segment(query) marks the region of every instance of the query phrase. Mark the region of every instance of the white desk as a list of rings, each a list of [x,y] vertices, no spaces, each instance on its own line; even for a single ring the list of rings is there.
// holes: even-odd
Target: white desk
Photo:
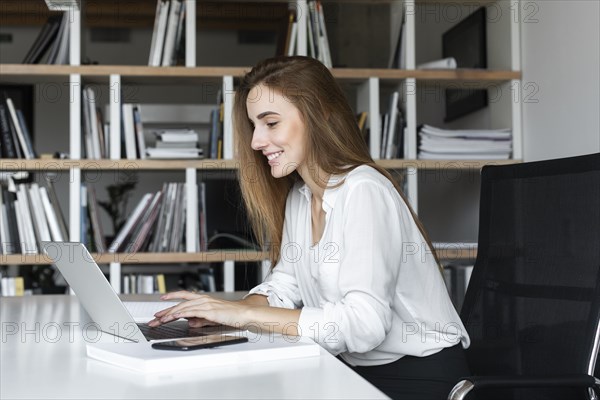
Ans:
[[[319,357],[266,362],[225,367],[197,369],[177,375],[168,373],[145,375],[114,366],[86,357],[81,318],[82,313],[76,296],[56,296],[44,295],[16,298],[0,298],[1,337],[0,342],[0,399],[28,398],[101,398],[105,399],[174,398],[211,398],[250,399],[287,398],[320,399],[328,398],[347,399],[382,399],[388,397],[324,350]]]

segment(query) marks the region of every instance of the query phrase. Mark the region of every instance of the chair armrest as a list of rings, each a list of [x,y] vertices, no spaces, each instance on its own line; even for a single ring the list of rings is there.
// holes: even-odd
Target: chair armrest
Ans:
[[[514,388],[537,387],[595,387],[600,388],[600,380],[592,376],[584,374],[571,374],[569,375],[537,376],[473,376],[463,378],[452,390],[448,397],[448,400],[462,400],[473,390],[488,388]]]

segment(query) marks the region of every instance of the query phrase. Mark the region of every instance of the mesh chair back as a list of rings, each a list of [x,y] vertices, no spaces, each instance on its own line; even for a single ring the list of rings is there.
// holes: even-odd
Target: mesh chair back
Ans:
[[[484,167],[482,174],[478,251],[478,255],[460,315],[470,335],[472,342],[467,355],[473,375],[548,375],[578,373],[593,373],[596,350],[593,345],[597,338],[600,313],[600,153],[587,156],[514,165]]]

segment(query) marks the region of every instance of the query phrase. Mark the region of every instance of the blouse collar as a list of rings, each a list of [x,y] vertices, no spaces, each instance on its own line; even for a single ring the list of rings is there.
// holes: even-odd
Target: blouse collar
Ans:
[[[323,209],[327,214],[332,210],[335,204],[337,196],[340,190],[343,185],[331,187],[337,185],[341,182],[346,178],[347,173],[339,175],[331,175],[328,181],[327,187],[325,189],[323,197]],[[312,193],[309,187],[306,183],[303,183],[298,189],[299,192],[303,194],[307,202],[310,203],[312,195]]]

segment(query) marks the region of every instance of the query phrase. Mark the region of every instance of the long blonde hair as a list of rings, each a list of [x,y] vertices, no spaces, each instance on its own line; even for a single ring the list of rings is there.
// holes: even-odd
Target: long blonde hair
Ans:
[[[319,170],[327,174],[338,175],[347,173],[360,165],[369,165],[388,178],[406,203],[410,207],[398,184],[388,171],[376,164],[370,156],[368,148],[358,127],[354,114],[337,82],[328,69],[321,62],[309,57],[296,56],[270,58],[259,63],[243,77],[236,91],[233,113],[233,121],[240,166],[238,172],[241,190],[253,231],[261,246],[269,249],[271,265],[275,266],[280,257],[281,244],[287,194],[300,176],[295,172],[278,179],[271,177],[270,168],[263,154],[251,148],[253,128],[248,116],[246,104],[250,90],[260,84],[280,93],[292,102],[299,109],[306,131],[306,165],[315,165],[320,168],[310,169],[313,180],[325,188],[326,184],[321,177],[317,176]],[[433,248],[422,225],[411,208],[410,210],[417,225],[433,252]]]

